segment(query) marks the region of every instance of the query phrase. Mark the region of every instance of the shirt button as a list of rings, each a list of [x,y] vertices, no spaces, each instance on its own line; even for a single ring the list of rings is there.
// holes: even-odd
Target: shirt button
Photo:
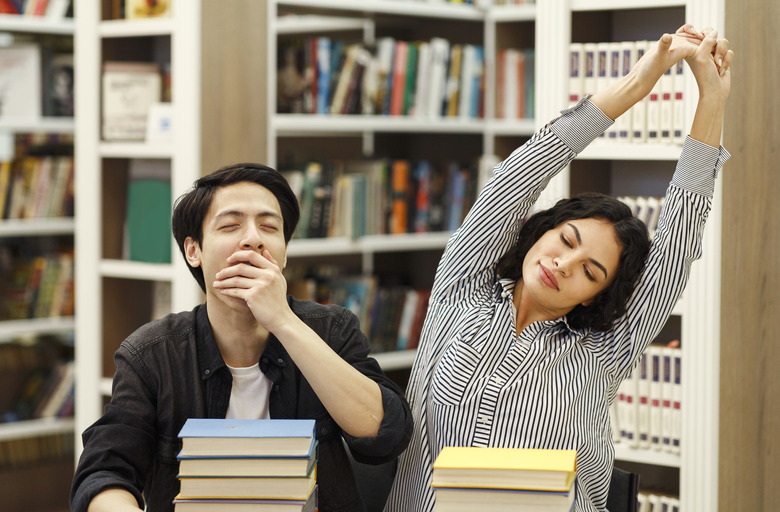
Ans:
[[[274,390],[278,392],[280,388],[280,386],[279,385],[275,385],[274,388]]]
[[[204,373],[206,374],[204,375],[210,375],[210,369],[206,369]]]
[[[279,365],[283,365],[284,364],[284,360],[283,358],[279,358],[278,357],[277,362]]]
[[[327,427],[323,427],[320,431],[323,436],[328,434],[329,432],[328,428]]]

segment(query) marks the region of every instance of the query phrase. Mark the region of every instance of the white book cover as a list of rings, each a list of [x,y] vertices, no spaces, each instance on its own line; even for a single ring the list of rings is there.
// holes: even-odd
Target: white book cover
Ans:
[[[647,104],[647,118],[646,122],[647,128],[647,138],[646,142],[651,143],[656,143],[661,142],[662,114],[662,107],[661,103],[662,95],[662,88],[661,90],[662,79],[659,79],[654,85],[648,97]]]
[[[636,373],[635,371],[619,385],[618,420],[622,441],[628,446],[633,448],[638,446],[637,439],[637,382]]]
[[[662,403],[663,399],[662,374],[662,347],[652,345],[646,350],[650,359],[650,388],[649,392],[650,408],[650,444],[652,449],[659,450],[662,448]]]
[[[470,118],[471,95],[475,93],[473,76],[478,73],[476,58],[476,50],[474,46],[469,44],[463,44],[460,85],[458,97],[458,117],[465,119]]]
[[[632,142],[639,143],[647,142],[647,112],[649,97],[645,97],[632,107]],[[635,58],[634,64],[642,57],[647,50],[650,43],[645,40],[635,42],[635,50],[633,54]]]
[[[685,68],[684,61],[680,60],[675,66],[674,81],[673,114],[673,132],[672,139],[673,143],[680,144],[684,143],[686,129],[685,114],[685,98],[684,94],[685,86]]]
[[[626,76],[632,69],[636,61],[636,44],[632,41],[624,41],[620,43],[620,72],[621,76]],[[619,142],[631,142],[633,118],[635,109],[631,108],[619,118],[621,121],[618,130],[618,136]]]
[[[15,44],[10,46],[0,47],[0,119],[24,119],[37,118],[41,116],[42,105],[41,50],[37,44]]]
[[[596,80],[595,87],[595,92],[601,91],[607,88],[610,82],[609,69],[609,64],[610,42],[597,42],[595,69]],[[607,132],[603,132],[599,135],[599,139],[603,141],[607,139]]]
[[[638,367],[638,412],[637,410],[638,440],[639,448],[650,449],[650,384],[651,380],[650,367],[650,362],[647,350],[641,357]]]
[[[596,43],[584,43],[585,60],[584,81],[584,94],[593,94],[597,92],[597,58],[598,49]]]
[[[643,493],[639,493],[637,497],[638,505],[637,512],[650,512],[648,499],[647,495]]]
[[[642,196],[635,197],[637,208],[635,215],[637,218],[647,225],[648,221],[648,202],[646,197]]]
[[[161,101],[162,79],[158,66],[152,63],[108,62],[104,64],[102,82],[102,132],[104,140],[144,140],[146,136],[149,111],[152,105]]]
[[[572,104],[577,102],[584,94],[584,83],[585,51],[583,43],[570,43],[570,54],[569,71],[568,102]]]
[[[431,39],[430,43],[431,47],[431,71],[427,101],[427,117],[432,118],[438,118],[442,116],[442,107],[445,96],[447,81],[447,76],[450,48],[450,44],[448,40],[436,37]]]
[[[661,442],[664,450],[671,452],[671,445],[673,433],[673,366],[674,354],[677,349],[669,347],[662,347],[662,431]]]
[[[377,87],[374,101],[375,109],[375,114],[382,115],[386,101],[389,107],[389,99],[392,88],[392,71],[395,47],[395,39],[391,37],[382,37],[377,42],[375,59],[377,63],[376,74]],[[333,73],[338,70],[332,70]]]
[[[415,90],[414,103],[410,108],[409,115],[415,117],[423,117],[428,109],[427,103],[429,100],[429,91],[428,89],[430,81],[431,65],[431,52],[430,43],[424,41],[419,43],[418,49],[417,66],[417,71],[415,79]]]
[[[648,494],[648,503],[650,512],[662,512],[660,496],[655,494]]]
[[[607,67],[608,83],[612,84],[616,82],[622,77],[621,72],[621,42],[608,42]],[[626,116],[621,114],[615,121],[606,131],[605,134],[608,141],[613,143],[619,141],[619,133],[626,120]]]
[[[673,380],[672,393],[672,431],[670,452],[680,454],[680,448],[682,429],[682,414],[681,405],[682,393],[681,372],[682,350],[678,348],[675,351],[672,366],[672,376]]]
[[[671,68],[659,79],[661,92],[660,101],[660,142],[668,143],[672,144],[674,131],[673,112],[674,105],[673,101],[674,95],[674,83],[675,77],[674,68]]]
[[[503,75],[505,80],[504,89],[504,101],[500,108],[502,108],[503,118],[511,120],[518,118],[518,111],[519,107],[518,98],[518,90],[521,85],[522,78],[518,76],[518,68],[519,60],[523,58],[521,52],[513,48],[505,50],[504,69]]]

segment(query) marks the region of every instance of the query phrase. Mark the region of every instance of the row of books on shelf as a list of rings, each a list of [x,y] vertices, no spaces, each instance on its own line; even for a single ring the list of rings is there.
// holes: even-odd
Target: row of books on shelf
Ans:
[[[2,421],[3,423],[46,418],[64,418],[73,416],[74,408],[75,373],[75,363],[71,361],[60,361],[49,367],[41,367],[33,369],[24,381],[21,390],[14,399],[10,409],[3,412]]]
[[[652,492],[640,491],[637,496],[638,502],[637,512],[680,512],[681,510],[679,497],[667,494],[656,493]]]
[[[473,119],[483,117],[484,77],[484,52],[482,46],[477,45],[453,43],[441,37],[435,37],[428,41],[408,41],[383,36],[372,47],[362,43],[351,43],[322,36],[280,42],[277,76],[277,112],[282,113],[336,114],[368,114],[433,118],[443,117]]]
[[[360,321],[361,330],[366,333],[373,353],[415,349],[418,344],[431,290],[427,289],[416,289],[403,285],[380,285],[376,276],[357,276],[325,278],[316,278],[292,274],[288,276],[289,292],[300,300],[312,300],[326,304],[330,303],[344,306],[352,311]]]
[[[295,237],[300,238],[315,238],[340,236],[354,238],[366,235],[415,233],[454,231],[461,223],[475,199],[478,176],[475,166],[456,162],[440,165],[424,160],[413,162],[403,159],[380,159],[348,162],[313,162],[283,172],[301,204],[301,218]]]
[[[42,336],[31,339],[16,339],[0,344],[0,423],[28,420],[39,418],[64,417],[72,415],[73,407],[73,362],[72,335],[61,336]]]
[[[665,197],[641,196],[619,196],[618,199],[628,205],[634,216],[643,221],[647,227],[651,237],[658,227],[658,222],[660,214],[664,201]]]
[[[0,92],[0,119],[28,119],[43,116],[62,117],[72,117],[74,110],[74,71],[72,47],[49,40],[44,44],[32,41],[28,37],[14,35],[11,43],[0,47],[0,83],[4,84]]]
[[[72,18],[73,14],[73,9],[72,0],[0,0],[0,14],[5,14],[31,16],[45,17],[51,20],[60,20],[66,17]]]
[[[659,143],[682,143],[685,135],[685,69],[682,59],[678,64],[664,74],[649,94],[618,119],[605,133],[600,139],[610,142]],[[569,89],[569,100],[573,103],[586,94],[592,94],[607,87],[610,83],[628,74],[636,63],[656,43],[656,41],[632,41],[593,43],[570,43]]]
[[[0,269],[7,278],[0,282],[0,291],[3,298],[0,302],[0,320],[16,320],[65,316],[72,316],[74,312],[74,262],[72,249],[34,256],[14,254],[10,246],[0,246]]]
[[[0,219],[20,219],[72,217],[74,206],[74,160],[71,156],[45,157],[27,156],[17,160],[0,162]]]
[[[252,420],[189,418],[179,433],[182,443],[182,449],[178,456],[180,492],[174,501],[176,512],[234,510],[312,512],[317,509],[317,478],[318,444],[314,434],[315,420],[265,419]]]
[[[46,462],[73,459],[74,453],[73,432],[67,432],[31,437],[27,437],[0,441],[0,471],[11,470],[40,465]]]
[[[510,48],[499,49],[497,61],[496,117],[504,119],[534,118],[535,75],[534,70],[535,52],[533,48],[520,49]]]
[[[679,454],[680,450],[682,420],[681,405],[682,394],[681,381],[681,350],[673,341],[671,346],[650,345],[642,356],[639,363],[630,376],[620,384],[617,398],[613,404],[611,414],[614,441],[635,448],[669,452]]]
[[[552,512],[571,512],[575,506],[576,450],[524,449],[470,447],[444,447],[434,461],[431,483],[435,495],[437,512],[464,512],[476,510],[489,510],[493,512],[524,510],[542,510]]]

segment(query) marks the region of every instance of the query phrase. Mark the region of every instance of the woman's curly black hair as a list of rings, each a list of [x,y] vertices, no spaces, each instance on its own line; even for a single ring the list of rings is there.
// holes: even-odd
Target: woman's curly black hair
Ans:
[[[595,193],[588,193],[560,200],[551,208],[537,213],[528,218],[521,228],[517,243],[498,262],[496,271],[500,278],[522,279],[522,265],[528,251],[546,232],[569,220],[591,218],[609,221],[613,226],[622,250],[620,256],[617,275],[611,284],[596,296],[589,306],[578,305],[566,315],[570,326],[576,329],[589,328],[599,331],[606,331],[611,327],[614,321],[625,314],[627,302],[632,294],[650,249],[650,242],[647,229],[644,223],[634,216],[628,206],[612,196]]]

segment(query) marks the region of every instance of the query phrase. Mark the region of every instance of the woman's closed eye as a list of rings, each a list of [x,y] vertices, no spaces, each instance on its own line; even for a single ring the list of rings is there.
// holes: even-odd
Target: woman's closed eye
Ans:
[[[590,281],[596,282],[596,278],[595,277],[590,270],[587,265],[583,265],[583,269],[586,276]]]

